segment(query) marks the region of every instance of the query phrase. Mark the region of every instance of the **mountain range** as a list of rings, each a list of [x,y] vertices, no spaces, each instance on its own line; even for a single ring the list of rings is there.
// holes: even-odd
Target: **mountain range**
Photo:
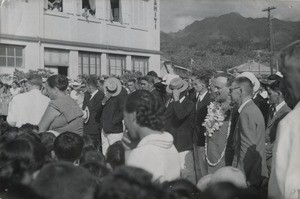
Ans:
[[[268,18],[246,18],[237,13],[230,13],[217,17],[212,17],[206,18],[200,21],[195,21],[191,24],[185,27],[184,29],[174,33],[167,33],[161,32],[161,50],[165,57],[176,63],[186,67],[190,67],[190,60],[195,60],[198,64],[214,66],[217,69],[225,69],[245,62],[248,60],[254,60],[259,58],[256,50],[261,50],[262,52],[268,52],[270,44],[269,43],[269,22]],[[273,48],[276,55],[285,46],[291,42],[300,39],[300,22],[281,21],[275,18],[272,21],[272,26]],[[259,55],[260,62],[268,62],[270,57],[268,53],[263,53]]]

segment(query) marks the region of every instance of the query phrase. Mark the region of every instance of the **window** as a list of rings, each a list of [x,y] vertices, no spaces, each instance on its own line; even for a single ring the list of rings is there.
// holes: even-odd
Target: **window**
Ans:
[[[96,6],[95,1],[97,0],[82,0],[82,14],[83,16],[87,15],[86,16],[90,15],[95,16],[96,10]]]
[[[45,65],[50,66],[61,66],[68,67],[69,65],[69,51],[65,50],[56,49],[52,49],[46,48],[45,50],[44,57],[44,61]]]
[[[133,4],[132,7],[133,8],[132,13],[132,24],[136,26],[141,27],[143,28],[147,26],[147,2],[143,0],[138,0],[140,1],[133,1],[132,4]]]
[[[144,75],[146,75],[148,71],[148,62],[149,58],[145,57],[132,57],[132,69],[134,72],[139,71]]]
[[[110,0],[111,6],[111,13],[112,21],[116,21],[121,22],[121,11],[120,4],[120,0]]]
[[[48,10],[58,11],[59,12],[63,12],[63,0],[48,0]]]
[[[107,61],[108,67],[109,75],[114,75],[118,76],[122,75],[125,68],[126,58],[125,56],[117,55],[108,55],[108,63]]]
[[[7,45],[0,44],[0,66],[7,67],[23,67],[24,65],[24,48],[23,46]]]
[[[88,75],[101,75],[101,61],[100,63],[101,58],[101,54],[99,53],[80,52],[79,53],[78,72],[79,75],[85,74]]]

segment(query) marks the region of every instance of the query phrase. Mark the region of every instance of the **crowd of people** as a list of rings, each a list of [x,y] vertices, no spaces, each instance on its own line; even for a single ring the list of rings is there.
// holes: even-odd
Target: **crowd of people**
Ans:
[[[81,82],[72,82],[64,75],[52,75],[44,83],[39,75],[32,75],[22,82],[22,90],[15,81],[11,89],[0,82],[1,107],[0,164],[0,198],[38,198],[55,199],[82,198],[93,199],[128,198],[132,199],[211,198],[298,198],[300,185],[300,163],[297,154],[300,144],[299,130],[300,72],[300,41],[296,41],[282,50],[280,71],[260,80],[250,71],[234,75],[220,72],[209,75],[200,73],[192,74],[187,78],[169,74],[161,78],[152,70],[145,76],[131,79],[124,83],[115,77],[98,78],[91,75]]]

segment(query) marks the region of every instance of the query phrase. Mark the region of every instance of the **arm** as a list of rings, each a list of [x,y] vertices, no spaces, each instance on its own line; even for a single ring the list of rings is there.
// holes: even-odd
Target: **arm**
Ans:
[[[176,117],[180,120],[188,116],[189,116],[189,114],[193,111],[194,107],[195,106],[187,106],[188,104],[183,103],[185,102],[180,103],[179,101],[175,101],[173,106]]]
[[[18,114],[16,113],[18,113],[18,109],[17,104],[14,99],[14,97],[10,102],[9,104],[8,111],[7,121],[9,125],[15,127],[16,125],[17,118]]]
[[[49,105],[46,110],[38,126],[39,126],[39,132],[44,132],[48,130],[49,130],[49,128],[51,124],[55,118],[56,117],[60,115],[59,111],[55,109],[51,106]]]

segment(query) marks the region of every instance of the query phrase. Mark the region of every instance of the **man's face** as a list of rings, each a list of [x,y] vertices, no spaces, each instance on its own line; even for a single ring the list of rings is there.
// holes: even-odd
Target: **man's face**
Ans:
[[[212,95],[215,101],[221,102],[225,102],[228,99],[229,95],[229,89],[227,85],[227,78],[225,77],[218,77],[211,80],[211,84],[210,87]]]
[[[141,80],[140,86],[141,84],[141,89],[144,90],[151,91],[153,86],[153,85],[149,83],[145,80]]]
[[[132,92],[136,90],[136,86],[134,82],[128,82],[128,88],[130,92]]]
[[[278,92],[275,91],[269,87],[267,87],[267,90],[269,98],[270,104],[275,105],[277,105],[279,100],[278,101],[279,96]]]
[[[193,82],[193,85],[196,91],[197,92],[201,92],[205,87],[205,86],[199,79],[195,79]]]
[[[281,68],[281,72],[283,76],[282,85],[281,84],[282,92],[283,93],[286,103],[292,108],[294,108],[299,101],[300,99],[300,60],[294,57],[290,57],[286,56],[284,62],[285,60],[285,65]]]
[[[231,100],[233,104],[240,104],[242,100],[241,89],[238,84],[237,84],[234,82],[233,82],[230,87],[229,90],[230,90],[230,94]]]

